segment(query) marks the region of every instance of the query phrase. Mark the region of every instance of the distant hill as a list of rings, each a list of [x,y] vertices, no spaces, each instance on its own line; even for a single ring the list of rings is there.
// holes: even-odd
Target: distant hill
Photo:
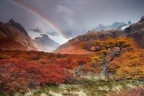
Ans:
[[[114,23],[110,25],[106,25],[100,24],[95,28],[94,29],[89,31],[90,32],[101,31],[114,30],[121,30],[125,29],[125,28],[130,26],[132,24],[130,20],[128,23],[122,22],[114,22]]]
[[[42,51],[51,52],[59,46],[60,45],[48,37],[49,36],[45,34],[41,34],[41,37],[38,37],[34,38],[35,43],[36,41],[37,47],[40,51]]]
[[[79,43],[82,41],[91,41],[99,39],[97,40],[103,40],[107,38],[111,38],[126,37],[130,37],[134,38],[134,39],[137,43],[138,46],[142,48],[144,48],[144,42],[143,44],[144,40],[144,17],[142,17],[140,21],[136,23],[131,25],[125,29],[123,30],[113,30],[101,31],[99,32],[95,31],[89,32],[83,35],[80,35],[70,40],[66,43],[62,45],[56,50],[55,49],[55,53],[68,54],[85,54],[89,53],[89,52],[81,48],[80,49]]]

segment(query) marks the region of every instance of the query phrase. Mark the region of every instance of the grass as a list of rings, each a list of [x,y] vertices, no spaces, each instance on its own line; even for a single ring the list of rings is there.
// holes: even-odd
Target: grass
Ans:
[[[144,86],[144,82],[142,82],[134,80],[129,80],[117,81],[113,81],[97,80],[79,80],[81,81],[77,81],[79,82],[75,84],[62,84],[58,86],[56,85],[52,85],[43,87],[35,91],[33,91],[33,96],[39,96],[44,93],[45,94],[48,96],[108,96],[109,93],[117,93],[122,90],[125,89],[126,89],[134,87]]]
[[[128,90],[129,88],[144,87],[144,82],[135,80],[121,80],[117,81],[113,80],[94,79],[90,78],[91,79],[85,79],[77,78],[76,82],[72,84],[68,84],[54,85],[47,85],[39,88],[35,90],[30,90],[29,92],[25,93],[19,93],[12,95],[6,95],[0,94],[0,96],[111,96],[109,95],[110,93],[119,94],[117,93],[123,90]]]

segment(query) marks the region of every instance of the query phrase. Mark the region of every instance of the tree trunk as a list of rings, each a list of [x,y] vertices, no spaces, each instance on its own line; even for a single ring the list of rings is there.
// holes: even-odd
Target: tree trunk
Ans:
[[[107,70],[107,66],[106,65],[108,64],[105,63],[103,64],[102,65],[102,73],[105,78],[109,77],[108,76]]]
[[[79,65],[77,69],[74,71],[73,76],[75,77],[79,72],[82,68],[83,66],[83,64]]]

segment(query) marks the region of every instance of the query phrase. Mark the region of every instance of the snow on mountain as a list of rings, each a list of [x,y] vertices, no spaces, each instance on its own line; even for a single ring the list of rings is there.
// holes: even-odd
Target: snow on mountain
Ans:
[[[46,34],[50,37],[49,38],[56,42],[60,44],[62,44],[66,43],[69,39],[64,38],[61,34],[56,35]],[[41,37],[41,35],[42,33],[35,32],[32,30],[28,31],[27,31],[29,36],[33,39],[37,37]]]
[[[59,45],[58,43],[53,40],[49,38],[49,36],[45,34],[41,34],[41,36],[39,37],[34,38],[34,40],[36,43],[39,50],[42,51],[51,52],[55,50]]]
[[[128,25],[124,25],[126,26],[121,27],[121,30],[123,30],[128,27],[130,26]]]
[[[131,22],[130,20],[128,23],[120,27],[120,30],[123,30],[133,24]]]
[[[33,39],[42,35],[39,35],[42,33],[38,33],[31,30],[29,30],[27,31],[29,36]]]
[[[50,38],[56,42],[60,44],[62,44],[66,43],[69,39],[64,38],[62,35],[53,36],[53,35],[48,34],[49,38]]]
[[[94,29],[91,31],[99,31],[112,30],[123,30],[128,27],[132,24],[130,20],[128,23],[122,22],[114,22],[114,23],[110,25],[106,25],[100,24]]]

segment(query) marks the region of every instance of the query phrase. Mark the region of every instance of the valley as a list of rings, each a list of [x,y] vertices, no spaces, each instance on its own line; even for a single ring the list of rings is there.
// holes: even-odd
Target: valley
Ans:
[[[85,34],[75,37],[64,44],[59,46],[59,44],[49,38],[48,35],[44,34],[40,35],[43,37],[38,37],[34,40],[28,35],[23,27],[18,23],[11,19],[8,23],[0,23],[0,86],[0,96],[143,96],[144,94],[144,44],[144,16],[136,23],[132,24],[128,27],[123,30],[108,30],[96,32],[94,31],[90,31]],[[44,48],[58,48],[53,52],[46,52],[43,50],[39,50],[39,47]]]

